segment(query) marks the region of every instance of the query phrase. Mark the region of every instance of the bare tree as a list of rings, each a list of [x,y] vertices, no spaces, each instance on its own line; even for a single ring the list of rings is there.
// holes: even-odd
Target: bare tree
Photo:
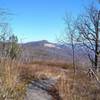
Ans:
[[[75,65],[76,67],[75,62],[75,43],[76,39],[74,38],[76,38],[75,33],[76,30],[74,26],[74,18],[69,14],[70,15],[66,14],[65,18],[66,30],[65,29],[66,33],[65,39],[66,37],[65,43],[69,42],[70,47],[71,45],[72,53],[72,59],[74,71],[74,74],[76,69]]]
[[[1,48],[1,53],[2,57],[6,57],[7,55],[7,51],[8,47],[7,49],[8,46],[7,46],[9,38],[12,33],[8,23],[2,23],[2,29],[0,34],[0,38]]]
[[[6,17],[10,15],[5,9],[1,9],[0,7],[0,56],[5,57],[6,55],[6,44],[8,40],[11,33],[11,29],[8,23],[7,18],[9,17]]]
[[[100,12],[98,8],[94,5],[91,5],[86,9],[86,13],[84,15],[80,16],[78,20],[76,25],[79,33],[79,39],[81,43],[82,41],[84,46],[88,52],[88,56],[90,60],[93,65],[95,72],[98,68],[98,57],[100,53],[100,29],[99,31],[100,25]]]

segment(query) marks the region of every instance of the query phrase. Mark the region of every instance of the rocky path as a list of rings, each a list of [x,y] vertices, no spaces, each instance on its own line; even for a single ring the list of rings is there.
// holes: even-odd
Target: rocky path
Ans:
[[[25,98],[25,100],[55,100],[53,99],[54,97],[53,98],[54,93],[53,94],[53,96],[51,92],[52,92],[51,90],[50,92],[51,87],[52,89],[55,84],[56,84],[57,80],[58,79],[53,78],[52,79],[48,79],[42,80],[32,81],[31,85],[30,83],[28,89],[27,88],[27,93],[25,94],[27,94]],[[55,96],[55,98],[58,100],[60,100],[59,93],[58,95],[55,90],[54,92],[56,93]]]

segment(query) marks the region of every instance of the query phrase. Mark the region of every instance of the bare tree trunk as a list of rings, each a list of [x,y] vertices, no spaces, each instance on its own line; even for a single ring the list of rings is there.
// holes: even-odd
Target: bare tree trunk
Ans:
[[[97,70],[98,62],[98,28],[97,30],[96,36],[96,40],[95,43],[96,41],[95,46],[95,70]]]
[[[74,36],[73,38],[73,34],[71,34],[71,39],[72,51],[73,63],[74,75],[76,70],[75,65],[75,49],[73,41]]]
[[[95,28],[96,32],[96,36],[95,47],[95,69],[97,72],[98,68],[98,61],[99,49],[99,22],[98,20],[96,23],[96,30]],[[98,19],[99,21],[100,15],[100,10],[98,13]]]

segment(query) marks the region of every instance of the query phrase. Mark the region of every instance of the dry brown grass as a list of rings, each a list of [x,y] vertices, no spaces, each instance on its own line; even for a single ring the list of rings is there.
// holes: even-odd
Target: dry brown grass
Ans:
[[[62,99],[63,100],[100,100],[100,89],[98,85],[97,84],[93,78],[91,81],[87,74],[82,71],[81,72],[77,72],[74,78],[74,81],[73,79],[73,75],[74,75],[71,71],[69,75],[67,73],[67,77],[66,74],[63,74],[59,81],[57,85],[58,85],[57,87],[60,95]]]
[[[38,65],[50,66],[55,67],[59,67],[65,69],[73,68],[72,63],[64,60],[50,59],[52,60],[35,60],[27,63],[27,62],[24,64],[35,65],[37,64]]]
[[[73,68],[71,64],[67,64],[64,62],[65,63],[59,62],[45,62],[47,63],[43,62],[40,62],[36,61],[38,62],[33,62],[29,64],[25,65],[22,66],[22,70],[21,75],[22,79],[24,79],[24,81],[25,81],[29,80],[27,81],[29,82],[34,79],[44,79],[52,77],[56,77],[58,78],[57,81],[57,85],[56,83],[55,87],[59,94],[62,99],[60,100],[100,100],[100,89],[97,84],[95,80],[96,79],[90,79],[87,74],[86,71],[80,68],[77,68],[76,74],[74,74]],[[64,68],[61,66],[65,66]]]
[[[0,100],[24,100],[24,98],[26,91],[26,86],[33,80],[37,80],[50,78],[55,77],[57,80],[57,82],[50,92],[52,92],[51,95],[57,98],[56,95],[59,95],[60,99],[58,100],[100,100],[100,89],[95,80],[94,78],[90,79],[87,74],[86,71],[80,68],[77,68],[76,73],[75,75],[74,72],[72,65],[62,61],[49,61],[45,62],[41,61],[35,61],[31,63],[27,64],[23,64],[16,62],[18,61],[5,60],[5,59],[0,61]]]
[[[20,70],[18,62],[6,59],[2,59],[0,63],[0,100],[22,100],[24,99],[25,89],[25,84],[19,80],[19,74]]]

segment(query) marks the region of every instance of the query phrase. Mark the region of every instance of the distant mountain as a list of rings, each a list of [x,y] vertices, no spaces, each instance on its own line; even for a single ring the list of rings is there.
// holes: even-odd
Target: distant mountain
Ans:
[[[56,43],[52,43],[45,40],[41,40],[43,41],[35,41],[22,44],[22,51],[23,49],[22,58],[25,59],[40,59],[44,60],[42,59],[46,60],[55,59],[59,59],[69,61],[73,60],[72,59],[72,50],[70,44],[64,45]],[[86,56],[84,55],[82,50],[79,50],[78,46],[76,47],[75,56],[76,54],[78,59],[82,59],[82,61],[86,60]]]

